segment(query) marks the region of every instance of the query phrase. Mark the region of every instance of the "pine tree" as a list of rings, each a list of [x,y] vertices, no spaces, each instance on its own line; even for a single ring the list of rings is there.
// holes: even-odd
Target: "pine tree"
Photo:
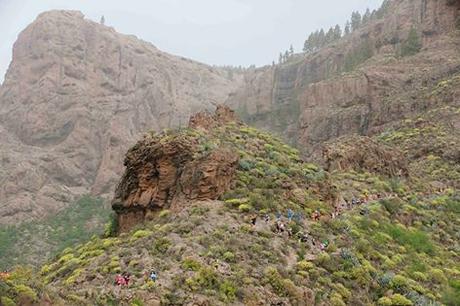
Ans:
[[[283,62],[283,56],[282,52],[280,52],[279,57],[279,64],[282,64]]]
[[[361,14],[357,11],[356,11],[352,13],[351,20],[351,25],[352,31],[354,31],[356,30],[360,27],[361,23]]]
[[[104,15],[102,15],[100,20],[100,24],[103,25],[105,25],[105,19]]]
[[[294,49],[292,43],[290,46],[289,52],[290,56],[294,55]]]
[[[414,55],[419,52],[422,46],[419,36],[416,29],[412,27],[405,42],[402,44],[401,51],[401,55],[404,56],[409,56]]]
[[[350,26],[351,26],[349,21],[347,21],[345,25],[344,32],[344,34],[345,36],[350,34]]]
[[[328,30],[328,31],[325,36],[325,44],[328,44],[333,42],[334,40],[334,31],[332,27]]]
[[[378,10],[377,9],[376,16],[378,18],[382,18],[389,10],[390,4],[390,0],[384,0],[382,4]]]
[[[326,42],[326,37],[325,33],[323,29],[322,29],[318,32],[317,43],[317,49],[318,49],[324,46]]]
[[[284,62],[287,62],[290,56],[290,55],[289,51],[286,50],[284,54]]]
[[[308,52],[309,50],[309,42],[307,38],[304,42],[303,50],[304,52]]]
[[[370,21],[371,17],[371,14],[369,8],[367,8],[365,14],[363,16],[362,20],[362,24],[366,24]]]
[[[334,40],[337,40],[341,38],[342,36],[342,31],[341,27],[337,24],[334,29]]]

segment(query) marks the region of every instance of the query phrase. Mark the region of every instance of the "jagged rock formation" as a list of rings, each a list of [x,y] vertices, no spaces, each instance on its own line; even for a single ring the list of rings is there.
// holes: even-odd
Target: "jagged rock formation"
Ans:
[[[186,133],[172,136],[165,135],[148,134],[127,153],[124,163],[126,170],[116,191],[112,206],[117,213],[119,230],[125,231],[147,219],[153,218],[156,212],[162,209],[168,209],[177,210],[192,200],[215,200],[229,188],[239,160],[239,155],[230,149],[220,148],[207,153],[207,148],[203,154],[198,138]],[[228,123],[234,120],[233,112],[225,107],[218,107],[214,116],[206,112],[199,113],[190,119],[190,128],[210,129]]]
[[[460,40],[456,25],[460,15],[460,5],[459,1],[441,0],[419,0],[415,1],[393,0],[383,18],[375,20],[341,40],[306,56],[298,55],[285,64],[258,69],[245,75],[245,84],[228,102],[248,122],[262,128],[279,133],[285,140],[297,145],[305,152],[311,152],[317,144],[346,134],[356,133],[364,135],[372,135],[382,130],[384,125],[435,106],[426,99],[417,99],[416,94],[420,89],[431,85],[456,71],[460,71]],[[405,58],[400,58],[400,49],[412,27],[417,28],[423,47],[418,55]],[[453,101],[439,101],[444,105]],[[359,64],[354,60],[362,56]]]
[[[230,81],[226,72],[186,59],[167,54],[133,36],[119,34],[113,29],[85,19],[81,13],[73,11],[53,11],[42,14],[20,34],[14,46],[12,62],[0,91],[0,223],[11,223],[27,219],[41,217],[60,208],[82,194],[107,195],[111,197],[111,193],[122,171],[122,159],[126,151],[141,134],[147,131],[186,125],[190,115],[204,109],[213,109],[215,104],[224,102],[238,85],[240,78],[236,72]]]
[[[352,170],[359,171],[366,171],[378,174],[382,174],[388,176],[408,176],[407,161],[403,154],[397,149],[376,141],[369,137],[357,136],[344,136],[331,143],[326,143],[321,146],[321,156],[319,160],[326,170],[331,171],[348,171]]]

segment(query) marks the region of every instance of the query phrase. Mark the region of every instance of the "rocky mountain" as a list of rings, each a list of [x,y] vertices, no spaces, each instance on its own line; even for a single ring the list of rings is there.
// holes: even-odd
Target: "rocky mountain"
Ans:
[[[313,53],[295,55],[288,62],[274,66],[248,70],[242,73],[215,68],[162,52],[150,44],[131,36],[118,34],[113,29],[85,19],[80,12],[56,11],[44,13],[20,34],[14,46],[12,62],[0,90],[0,183],[0,222],[4,224],[39,218],[56,211],[86,194],[110,198],[122,170],[122,155],[144,131],[185,125],[192,113],[205,109],[213,109],[217,103],[224,103],[235,109],[245,122],[275,133],[308,155],[322,142],[348,134],[374,135],[401,119],[420,111],[440,105],[454,105],[459,101],[456,94],[441,101],[424,96],[423,90],[460,70],[459,2],[450,0],[391,0],[382,15],[347,36]],[[405,57],[402,51],[412,29],[416,30],[422,48],[417,54]]]
[[[315,52],[292,57],[288,62],[275,66],[262,68],[245,75],[245,85],[241,88],[229,99],[228,104],[238,111],[245,121],[266,130],[276,132],[289,142],[296,145],[304,152],[310,153],[320,143],[343,135],[355,133],[363,135],[372,135],[382,131],[385,126],[413,114],[435,106],[435,102],[428,99],[419,99],[420,90],[437,83],[444,78],[460,70],[460,38],[458,31],[460,24],[460,2],[447,0],[396,0],[388,2],[380,17],[372,20],[357,30],[339,40]],[[420,52],[412,56],[404,56],[403,48],[412,29],[416,30],[421,48]],[[458,95],[440,103],[445,104],[458,103]]]
[[[186,125],[191,114],[204,109],[213,109],[215,104],[224,102],[243,80],[236,72],[230,78],[228,72],[162,52],[152,45],[133,36],[118,34],[114,29],[85,19],[81,13],[74,11],[50,11],[42,14],[20,34],[13,50],[13,58],[0,91],[0,224],[13,223],[24,220],[40,218],[65,206],[84,194],[111,195],[122,171],[122,160],[125,152],[143,132]]]
[[[146,134],[126,153],[124,174],[112,202],[116,215],[103,237],[94,236],[83,243],[64,249],[37,272],[21,266],[0,278],[0,302],[4,305],[155,305],[375,305],[383,306],[440,305],[457,306],[460,296],[460,242],[458,235],[460,224],[460,162],[447,152],[460,144],[460,130],[451,128],[452,122],[460,122],[460,106],[434,108],[410,118],[374,137],[350,136],[323,145],[324,154],[319,160],[328,167],[302,161],[298,151],[272,135],[248,126],[233,118],[229,110],[221,106],[216,114],[202,113],[192,118],[189,128]],[[459,74],[444,81],[442,89],[429,88],[433,95],[441,96],[458,88],[460,81]],[[114,281],[122,275],[129,275],[129,283],[116,285]],[[363,156],[363,150],[371,152]]]

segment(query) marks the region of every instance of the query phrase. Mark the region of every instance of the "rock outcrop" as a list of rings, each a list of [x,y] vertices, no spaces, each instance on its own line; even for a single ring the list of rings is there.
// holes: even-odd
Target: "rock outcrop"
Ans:
[[[373,173],[389,176],[400,176],[398,177],[408,176],[408,163],[404,156],[404,154],[397,149],[376,141],[371,138],[363,136],[344,136],[332,142],[321,145],[321,149],[317,160],[323,165],[326,170],[331,171],[347,171],[351,170],[360,171],[367,171]]]
[[[287,141],[298,146],[303,152],[311,153],[317,144],[347,134],[371,135],[382,130],[385,125],[432,106],[426,98],[414,96],[422,89],[430,86],[456,71],[460,71],[460,36],[456,26],[460,17],[460,2],[447,0],[419,0],[413,1],[393,0],[382,18],[376,19],[349,35],[334,43],[308,55],[296,55],[284,64],[257,69],[245,75],[245,85],[230,98],[228,102],[241,116],[247,122],[261,128],[279,133]],[[401,57],[401,46],[405,41],[411,28],[415,28],[423,45],[421,52],[415,56]],[[443,100],[444,104],[453,102]]]
[[[83,194],[103,195],[112,196],[112,191],[122,172],[122,161],[127,149],[146,131],[185,126],[191,114],[206,109],[213,110],[215,104],[223,102],[239,85],[241,77],[235,72],[230,80],[226,71],[162,52],[152,45],[133,36],[119,34],[111,28],[85,19],[81,13],[73,11],[50,11],[42,14],[20,34],[13,50],[13,58],[0,91],[0,223],[12,223],[27,219],[40,218],[61,208]]]
[[[190,201],[199,200],[216,200],[229,188],[238,164],[239,155],[233,151],[224,147],[211,150],[203,149],[199,141],[199,135],[192,132],[169,134],[148,134],[132,148],[128,151],[124,163],[126,170],[116,190],[112,206],[117,213],[119,230],[125,231],[147,219],[154,217],[156,212],[162,209],[178,210]],[[191,128],[211,129],[233,121],[233,112],[225,107],[218,107],[214,115],[207,112],[198,113],[190,119]]]

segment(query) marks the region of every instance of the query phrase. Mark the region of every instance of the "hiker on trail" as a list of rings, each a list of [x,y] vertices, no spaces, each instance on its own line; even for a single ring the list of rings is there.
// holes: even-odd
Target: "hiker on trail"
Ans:
[[[313,211],[312,217],[311,215],[312,220],[316,221],[320,220],[320,212],[317,210],[316,209],[314,213]]]
[[[157,273],[155,271],[151,271],[150,276],[149,276],[152,281],[155,282],[156,282],[156,281],[158,277]]]
[[[115,279],[115,284],[118,286],[122,286],[127,285],[125,277],[119,274],[118,274]]]
[[[356,198],[353,197],[351,203],[352,203],[352,207],[357,205],[357,201]]]
[[[288,209],[287,212],[287,217],[290,223],[290,220],[291,222],[294,214],[292,210],[290,209]]]
[[[323,241],[325,242],[320,243],[320,248],[322,251],[326,249],[329,244],[329,241],[327,240]]]
[[[276,231],[277,233],[281,233],[284,232],[285,228],[285,227],[284,223],[279,220],[277,220],[276,223]]]
[[[257,215],[255,215],[251,217],[251,222],[254,227],[256,224],[257,219]]]
[[[121,276],[123,276],[125,283],[126,286],[130,285],[129,284],[130,278],[130,274],[126,272]]]
[[[265,214],[264,216],[264,220],[267,224],[270,220],[270,216],[267,214]]]
[[[303,242],[304,243],[308,242],[309,237],[307,232],[306,234],[305,232],[305,234],[301,232],[299,232],[299,237],[300,235],[299,242]]]

